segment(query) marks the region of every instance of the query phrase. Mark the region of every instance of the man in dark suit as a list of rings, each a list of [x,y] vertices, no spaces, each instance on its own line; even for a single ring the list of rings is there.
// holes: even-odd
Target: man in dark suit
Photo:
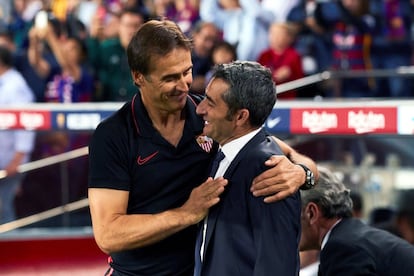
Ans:
[[[228,184],[217,207],[211,208],[200,230],[195,253],[196,260],[195,275],[297,275],[299,270],[299,258],[298,249],[300,234],[300,194],[296,193],[280,202],[265,204],[262,198],[251,197],[250,186],[252,179],[267,168],[261,164],[272,155],[283,153],[273,138],[266,133],[261,127],[270,113],[276,101],[276,89],[269,70],[255,62],[234,62],[216,67],[212,79],[206,89],[206,98],[197,106],[197,113],[205,119],[204,133],[221,144],[218,155],[223,152],[224,158],[219,164],[217,172],[213,172],[212,177],[223,177],[228,179]]]
[[[414,275],[414,247],[406,241],[386,231],[369,226],[356,218],[352,218],[352,202],[349,191],[328,168],[318,167],[319,177],[318,183],[313,190],[301,191],[302,201],[302,213],[301,217],[302,231],[300,250],[321,249],[320,258],[319,275],[333,275],[337,276],[346,275],[374,275],[387,276],[396,275],[403,276]]]

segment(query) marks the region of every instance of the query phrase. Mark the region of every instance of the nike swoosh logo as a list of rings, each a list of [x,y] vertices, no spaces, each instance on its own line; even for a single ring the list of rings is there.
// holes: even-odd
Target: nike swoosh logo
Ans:
[[[137,161],[138,165],[142,165],[144,164],[154,157],[158,154],[158,151],[155,152],[148,156],[144,158],[143,158],[140,156],[138,156]]]
[[[266,123],[268,128],[273,128],[281,121],[281,117],[276,117],[271,119],[269,118]]]

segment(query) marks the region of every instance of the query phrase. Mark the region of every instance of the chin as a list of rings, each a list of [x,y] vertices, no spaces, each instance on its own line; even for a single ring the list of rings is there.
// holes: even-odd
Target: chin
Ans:
[[[204,126],[203,130],[203,134],[209,137],[210,138],[214,139],[215,138],[211,137],[211,131],[209,131],[209,128],[205,126]]]

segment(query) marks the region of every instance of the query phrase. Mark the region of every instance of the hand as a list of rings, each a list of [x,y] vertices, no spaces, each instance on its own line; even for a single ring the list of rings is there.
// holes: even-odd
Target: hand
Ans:
[[[287,66],[283,66],[273,72],[273,78],[277,81],[279,82],[287,80],[291,75],[292,74],[291,69]]]
[[[18,172],[18,164],[12,164],[14,163],[10,164],[5,168],[6,174],[9,177],[16,175]]]
[[[220,196],[223,192],[228,181],[222,177],[213,180],[210,176],[206,181],[199,186],[193,189],[188,200],[184,204],[180,209],[188,214],[185,216],[192,222],[189,224],[195,224],[202,220],[207,214],[209,208],[217,204],[220,200]]]
[[[89,34],[90,32],[90,37],[98,39],[100,39],[102,35],[104,29],[104,25],[102,16],[98,13],[97,13],[92,17],[90,25],[90,29]]]
[[[265,162],[265,165],[274,167],[267,170],[255,178],[252,185],[251,190],[254,196],[266,196],[263,202],[269,203],[278,201],[287,197],[295,193],[305,181],[306,176],[304,170],[299,166],[292,163],[285,155],[280,155],[276,156],[273,156]]]

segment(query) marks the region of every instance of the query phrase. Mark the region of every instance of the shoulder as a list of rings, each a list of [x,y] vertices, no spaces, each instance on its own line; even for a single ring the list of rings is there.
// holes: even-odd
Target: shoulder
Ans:
[[[265,156],[268,157],[272,155],[282,155],[283,153],[281,149],[277,143],[269,133],[267,133],[263,128],[261,131],[256,134],[256,136],[252,139],[253,143],[256,140],[255,150],[252,152],[256,153],[261,156]]]
[[[269,169],[269,167],[265,166],[264,163],[270,156],[275,155],[284,155],[281,149],[274,139],[263,129],[262,129],[245,145],[246,155],[249,158],[242,158],[241,162],[249,163],[249,167],[250,166],[258,168],[262,171]]]
[[[132,114],[131,109],[131,103],[129,102],[122,106],[122,107],[99,123],[95,131],[94,135],[115,137],[121,135],[126,132],[131,131],[133,127],[131,123]]]

